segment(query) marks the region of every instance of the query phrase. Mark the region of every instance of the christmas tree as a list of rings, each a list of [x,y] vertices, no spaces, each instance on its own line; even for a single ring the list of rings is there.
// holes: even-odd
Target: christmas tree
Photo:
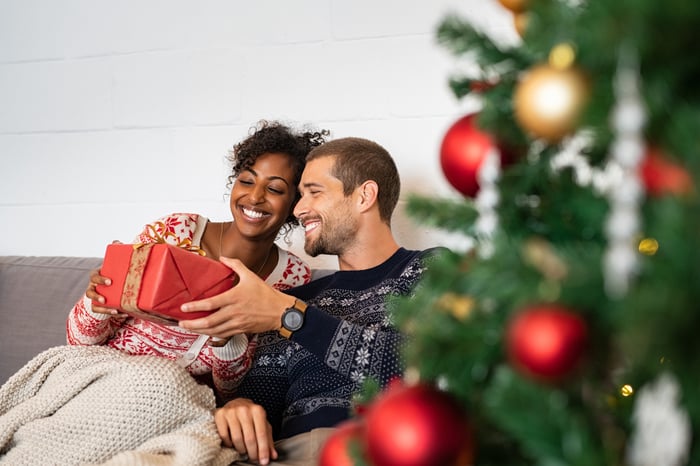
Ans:
[[[454,75],[449,82],[456,97],[479,96],[481,110],[457,120],[445,135],[439,156],[447,179],[465,197],[461,199],[410,198],[409,213],[420,222],[475,238],[474,249],[443,254],[429,269],[414,296],[397,301],[396,322],[408,335],[406,383],[379,394],[348,436],[355,464],[392,465],[611,465],[646,466],[700,464],[697,434],[700,421],[700,339],[694,335],[700,324],[700,200],[697,189],[700,166],[700,61],[692,55],[700,27],[700,2],[685,0],[499,0],[512,14],[521,40],[516,46],[499,44],[453,13],[446,16],[436,32],[441,43],[454,54],[478,62],[479,75]],[[403,424],[424,431],[405,446],[397,433]]]

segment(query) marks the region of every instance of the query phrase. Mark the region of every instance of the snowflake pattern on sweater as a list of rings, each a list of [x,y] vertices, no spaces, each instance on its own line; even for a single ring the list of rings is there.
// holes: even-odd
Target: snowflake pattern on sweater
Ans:
[[[369,270],[355,271],[339,271],[288,292],[308,304],[304,326],[287,341],[276,332],[267,332],[260,334],[253,365],[239,388],[238,396],[249,398],[265,408],[276,439],[285,438],[320,427],[331,427],[348,418],[351,412],[353,395],[359,391],[364,380],[370,377],[385,386],[392,378],[402,375],[402,366],[399,355],[402,336],[392,323],[387,301],[390,296],[411,295],[426,266],[426,252],[405,250],[401,248],[386,262]]]
[[[122,322],[107,315],[92,312],[92,301],[83,295],[70,312],[67,321],[67,342],[71,345],[105,345],[133,355],[154,355],[174,360],[186,352],[199,335],[176,326],[169,326],[133,317],[128,318]],[[257,336],[249,339],[244,335],[235,335],[222,348],[205,345],[195,360],[186,368],[196,378],[205,378],[210,375],[219,397],[231,397],[250,366],[257,343]],[[134,239],[134,243],[166,242],[173,245],[190,248],[198,246],[209,219],[198,214],[184,213],[174,213],[146,225],[141,233]],[[297,256],[292,253],[279,248],[279,260],[274,270],[266,279],[267,283],[281,291],[310,282],[311,272],[309,266]]]

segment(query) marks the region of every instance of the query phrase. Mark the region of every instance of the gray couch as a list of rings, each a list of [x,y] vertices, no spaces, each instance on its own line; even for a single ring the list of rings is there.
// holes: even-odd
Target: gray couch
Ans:
[[[32,358],[42,351],[54,346],[66,344],[66,319],[69,311],[86,290],[89,280],[89,272],[101,266],[102,258],[91,257],[27,256],[0,256],[0,385]],[[313,279],[335,271],[330,269],[319,269],[312,272]]]
[[[32,358],[42,351],[54,346],[66,344],[66,318],[69,311],[85,291],[88,284],[90,270],[97,268],[101,265],[102,258],[74,257],[0,256],[0,385]]]

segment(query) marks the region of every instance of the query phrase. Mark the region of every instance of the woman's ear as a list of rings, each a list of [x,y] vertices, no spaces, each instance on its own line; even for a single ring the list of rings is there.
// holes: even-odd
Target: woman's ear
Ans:
[[[367,180],[359,186],[357,190],[358,196],[358,206],[362,212],[368,210],[373,206],[376,205],[379,188],[376,182],[372,180]]]

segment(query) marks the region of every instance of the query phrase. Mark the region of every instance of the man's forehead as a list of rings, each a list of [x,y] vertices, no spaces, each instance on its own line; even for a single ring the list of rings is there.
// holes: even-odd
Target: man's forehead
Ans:
[[[325,156],[324,157],[320,157],[307,162],[306,166],[303,172],[302,178],[309,175],[317,176],[326,175],[330,175],[332,169],[334,165],[334,157]]]
[[[307,163],[301,178],[300,187],[311,185],[323,185],[334,184],[339,181],[332,173],[335,159],[332,157],[324,156],[312,160]]]

